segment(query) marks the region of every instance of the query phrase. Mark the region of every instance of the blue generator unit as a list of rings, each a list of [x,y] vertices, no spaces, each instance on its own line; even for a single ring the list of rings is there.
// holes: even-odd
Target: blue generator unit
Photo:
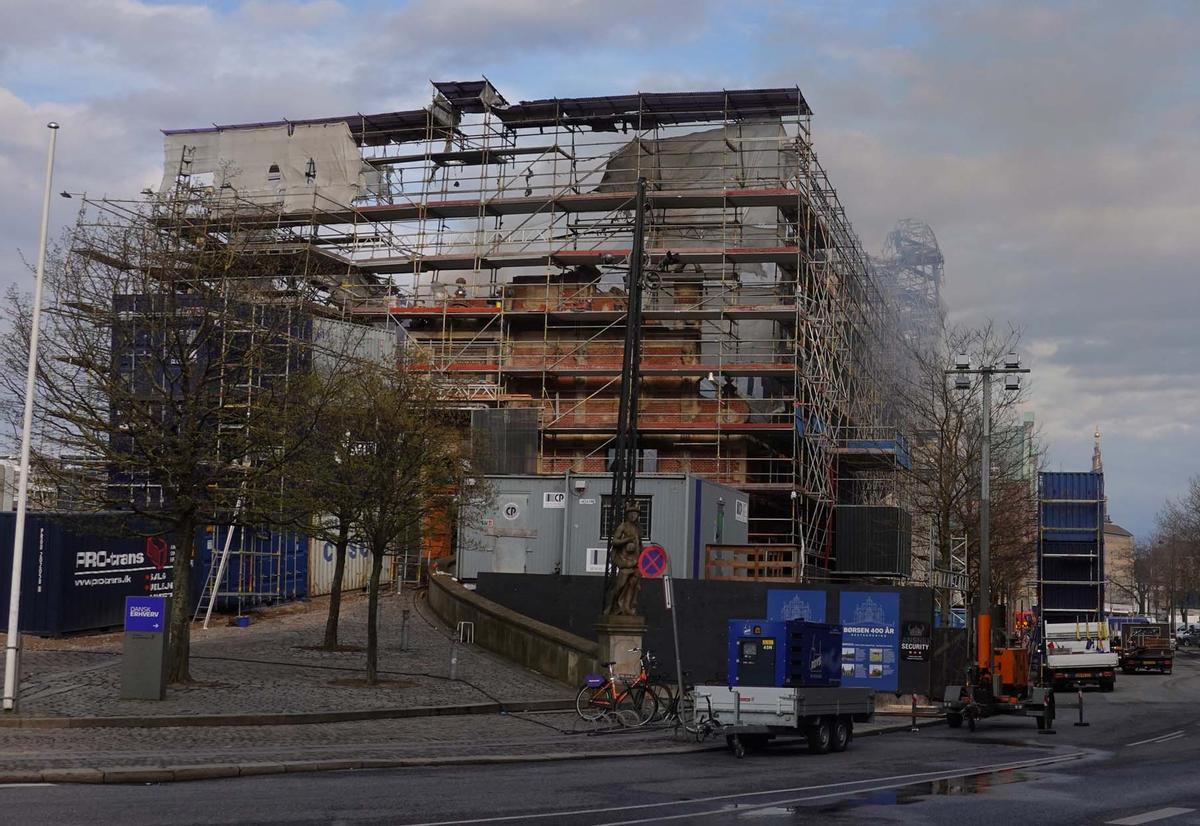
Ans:
[[[728,624],[728,685],[735,686],[793,687],[840,687],[841,675],[842,629],[840,625],[815,623],[802,620],[776,621],[754,619],[750,620],[730,620]]]

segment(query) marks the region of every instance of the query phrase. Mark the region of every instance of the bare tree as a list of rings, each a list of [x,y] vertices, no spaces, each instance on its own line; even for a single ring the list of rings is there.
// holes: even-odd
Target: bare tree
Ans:
[[[362,425],[362,415],[372,401],[362,395],[364,383],[380,366],[347,358],[339,358],[337,369],[319,370],[303,378],[314,396],[334,399],[309,423],[301,413],[302,420],[288,427],[302,429],[312,425],[311,436],[298,452],[289,472],[290,480],[286,500],[277,503],[268,499],[262,508],[264,521],[279,521],[305,532],[312,538],[332,544],[334,548],[334,563],[329,602],[321,646],[328,650],[337,650],[342,591],[348,551],[360,518],[374,493],[363,483],[364,445],[351,430]]]
[[[319,411],[325,400],[310,397],[297,407],[289,377],[306,366],[306,288],[310,263],[300,254],[263,255],[257,233],[238,224],[255,222],[244,205],[215,203],[212,193],[182,189],[133,207],[101,202],[82,215],[46,268],[47,302],[38,368],[36,469],[82,508],[123,512],[127,529],[175,537],[169,680],[188,681],[193,563],[199,526],[231,520],[239,502],[277,488],[281,468],[308,437],[303,415],[292,416],[290,429],[279,429],[280,411]],[[24,371],[30,325],[28,306],[18,299],[5,308],[13,330],[3,341],[4,382],[11,385]]]
[[[473,474],[463,415],[446,405],[444,388],[434,379],[401,363],[394,368],[357,373],[355,396],[362,402],[345,417],[353,446],[351,462],[357,484],[371,493],[355,520],[354,537],[364,543],[373,557],[368,591],[367,683],[377,682],[379,585],[385,556],[396,551],[434,519],[454,522],[457,516],[473,511],[487,501],[486,484]]]
[[[944,373],[956,354],[968,354],[975,365],[996,363],[1020,344],[1017,331],[1001,332],[990,323],[977,328],[949,328],[935,348],[910,354],[895,391],[898,411],[915,437],[912,446],[913,470],[911,489],[915,525],[929,525],[933,535],[933,563],[949,567],[952,536],[966,536],[973,551],[967,555],[972,582],[977,581],[982,430],[982,384],[975,379],[967,390],[956,389]],[[1030,452],[1033,439],[1017,415],[1028,388],[1006,392],[994,385],[992,413],[990,542],[993,586],[996,596],[1010,603],[1033,573],[1036,544],[1034,486],[1038,457]]]
[[[1180,620],[1185,624],[1189,621],[1188,612],[1200,595],[1200,475],[1189,480],[1188,489],[1180,498],[1167,501],[1158,515],[1155,538],[1148,554],[1147,566],[1150,570],[1153,587],[1161,600],[1166,602],[1171,617],[1178,608]]]

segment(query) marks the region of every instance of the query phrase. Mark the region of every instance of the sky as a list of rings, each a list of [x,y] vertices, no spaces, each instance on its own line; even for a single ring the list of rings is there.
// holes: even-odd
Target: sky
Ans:
[[[1022,329],[1032,400],[1053,470],[1089,470],[1094,426],[1101,427],[1110,516],[1145,540],[1164,499],[1178,496],[1200,468],[1200,278],[1200,4],[1189,2],[803,2],[671,0],[494,0],[163,2],[140,0],[0,0],[0,285],[33,286],[24,262],[34,260],[49,119],[61,122],[53,190],[128,198],[158,181],[162,166],[161,128],[384,111],[426,105],[433,80],[464,80],[486,75],[510,101],[557,96],[798,85],[812,106],[814,144],[867,250],[878,252],[896,219],[917,218],[932,225],[946,258],[946,298],[953,323],[993,321]],[[57,229],[71,220],[79,201],[54,197],[52,220]]]

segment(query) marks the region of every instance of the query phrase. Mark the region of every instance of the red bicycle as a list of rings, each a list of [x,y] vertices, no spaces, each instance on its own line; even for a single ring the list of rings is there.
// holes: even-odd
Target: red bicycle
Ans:
[[[621,724],[629,726],[641,726],[656,718],[659,712],[658,699],[649,686],[648,656],[643,653],[639,673],[632,681],[622,682],[614,671],[615,661],[602,664],[608,671],[608,676],[590,675],[576,696],[576,710],[580,717],[587,721],[596,721],[606,716],[614,716]],[[636,648],[630,649],[631,653],[641,651]]]

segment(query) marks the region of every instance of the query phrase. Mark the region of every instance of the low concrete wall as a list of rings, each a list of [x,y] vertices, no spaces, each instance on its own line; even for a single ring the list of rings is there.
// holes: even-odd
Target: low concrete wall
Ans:
[[[480,596],[464,587],[450,576],[435,574],[430,579],[429,604],[437,616],[452,628],[462,621],[474,623],[475,642],[485,648],[523,666],[573,687],[581,685],[588,673],[600,673],[599,644],[530,618]]]

